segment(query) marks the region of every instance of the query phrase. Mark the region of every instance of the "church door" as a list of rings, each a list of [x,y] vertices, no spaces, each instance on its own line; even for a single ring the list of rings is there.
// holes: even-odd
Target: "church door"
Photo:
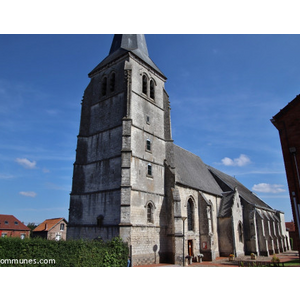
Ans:
[[[193,252],[193,241],[192,240],[188,240],[188,252],[189,256],[193,256],[194,255]]]

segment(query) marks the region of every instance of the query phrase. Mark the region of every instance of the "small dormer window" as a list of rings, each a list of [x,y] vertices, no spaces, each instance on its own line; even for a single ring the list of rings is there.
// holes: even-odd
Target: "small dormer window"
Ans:
[[[6,226],[7,225],[10,223],[7,221],[4,222]]]
[[[147,94],[147,76],[145,75],[143,75],[142,80],[142,91],[146,96]]]
[[[153,80],[150,80],[150,98],[154,100],[155,98],[155,88],[154,85],[155,87],[154,82]]]
[[[16,225],[18,225],[18,222],[16,221],[13,223]]]

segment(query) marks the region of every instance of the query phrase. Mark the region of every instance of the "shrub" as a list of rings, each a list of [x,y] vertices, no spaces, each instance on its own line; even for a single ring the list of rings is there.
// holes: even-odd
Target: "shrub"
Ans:
[[[22,240],[18,238],[0,238],[0,266],[35,266],[48,267],[52,266],[61,267],[119,267],[126,266],[129,251],[127,245],[119,238],[115,238],[107,242],[92,240],[93,241],[83,240],[55,241],[38,238]]]

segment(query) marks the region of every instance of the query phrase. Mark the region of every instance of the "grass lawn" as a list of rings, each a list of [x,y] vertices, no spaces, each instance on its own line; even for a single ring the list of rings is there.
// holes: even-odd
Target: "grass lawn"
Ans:
[[[292,260],[288,262],[284,263],[285,268],[286,266],[289,267],[295,266],[295,267],[299,266],[300,268],[300,261],[299,259],[296,259]]]

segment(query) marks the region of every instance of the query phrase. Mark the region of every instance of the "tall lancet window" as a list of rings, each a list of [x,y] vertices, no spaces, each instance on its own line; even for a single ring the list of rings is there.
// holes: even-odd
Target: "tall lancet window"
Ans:
[[[142,80],[142,91],[146,96],[147,94],[147,76],[145,75],[143,75]]]
[[[115,73],[112,73],[110,77],[110,92],[114,92],[115,90]]]
[[[147,208],[147,222],[149,223],[153,223],[153,205],[150,203],[148,203]]]
[[[194,205],[192,199],[189,199],[187,203],[187,211],[188,225],[188,229],[189,231],[193,231],[194,229]]]
[[[150,80],[150,98],[154,100],[155,98],[155,88],[154,81],[152,80]]]
[[[105,96],[107,93],[107,77],[104,77],[102,80],[102,87],[101,85],[102,91],[102,96]]]

